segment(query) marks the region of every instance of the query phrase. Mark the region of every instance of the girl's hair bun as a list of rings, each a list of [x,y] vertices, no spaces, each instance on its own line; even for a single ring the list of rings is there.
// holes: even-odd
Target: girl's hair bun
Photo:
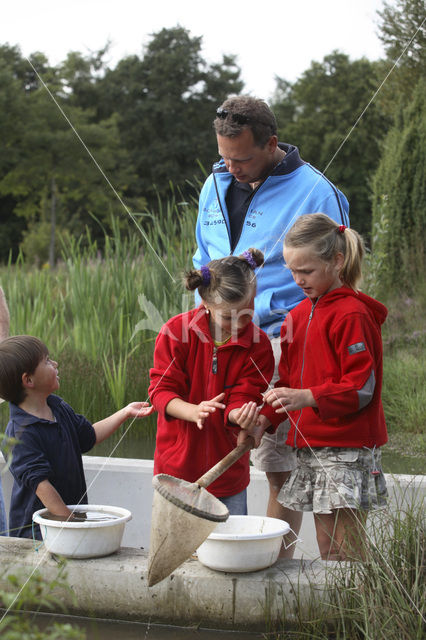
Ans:
[[[254,248],[250,248],[242,253],[239,257],[247,261],[253,269],[262,266],[264,263],[264,255],[262,251],[258,249]]]
[[[201,272],[198,270],[193,269],[185,272],[185,285],[186,289],[192,291],[197,289],[203,285],[203,280]]]
[[[192,291],[197,289],[199,294],[203,301],[217,304],[218,298],[225,303],[234,303],[244,299],[250,295],[254,297],[256,290],[256,280],[254,270],[264,264],[264,256],[261,250],[250,248],[239,256],[231,255],[211,261],[199,269],[192,269],[185,272],[184,282],[186,289]]]

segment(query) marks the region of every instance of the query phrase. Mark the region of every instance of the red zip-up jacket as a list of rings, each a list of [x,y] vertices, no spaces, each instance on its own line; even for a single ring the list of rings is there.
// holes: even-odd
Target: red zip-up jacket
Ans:
[[[380,446],[388,440],[381,397],[383,355],[381,333],[381,326],[387,315],[386,307],[369,296],[346,287],[340,287],[318,298],[314,304],[307,298],[294,308],[288,315],[281,329],[282,353],[279,368],[279,379],[274,386],[282,387],[310,389],[318,406],[289,412],[291,425],[286,443],[293,447],[345,447]],[[275,426],[283,420],[283,414],[276,414],[272,407],[268,406],[261,410]]]
[[[216,348],[209,331],[208,317],[203,306],[196,309],[173,317],[162,328],[156,340],[154,355],[154,365],[150,372],[149,397],[158,413],[156,447],[154,458],[154,474],[165,473],[192,482],[199,478],[235,447],[240,427],[227,421],[229,412],[249,401],[262,402],[261,393],[266,390],[273,373],[274,363],[271,345],[267,335],[251,322],[239,333],[238,338]],[[225,410],[217,410],[206,419],[202,431],[193,423],[168,416],[165,412],[167,404],[176,397],[195,405],[212,398],[225,391]],[[245,489],[249,482],[249,454],[247,453],[207,488],[209,492],[218,497],[234,495]]]

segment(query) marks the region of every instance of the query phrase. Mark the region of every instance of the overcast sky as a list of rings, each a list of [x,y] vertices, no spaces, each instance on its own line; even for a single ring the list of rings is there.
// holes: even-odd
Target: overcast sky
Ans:
[[[184,26],[194,36],[203,36],[203,56],[209,63],[221,61],[222,54],[236,54],[247,92],[268,99],[274,91],[276,75],[293,82],[307,68],[312,60],[320,61],[335,48],[355,59],[364,56],[372,60],[385,56],[377,34],[377,9],[382,9],[382,0],[258,0],[206,2],[202,0],[50,0],[4,0],[2,4],[0,27],[0,44],[19,45],[23,56],[38,51],[45,53],[51,63],[56,64],[64,59],[69,51],[79,51],[84,54],[101,49],[109,39],[111,43],[109,62],[111,67],[127,54],[141,54],[151,35],[164,27]]]

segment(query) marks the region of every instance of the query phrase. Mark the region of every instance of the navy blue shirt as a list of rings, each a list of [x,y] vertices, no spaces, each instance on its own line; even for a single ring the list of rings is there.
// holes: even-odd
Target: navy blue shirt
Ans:
[[[50,395],[46,400],[56,420],[51,421],[37,417],[10,403],[10,419],[6,429],[6,435],[21,441],[14,446],[11,453],[5,455],[11,458],[10,469],[14,479],[9,518],[10,536],[32,538],[32,513],[45,507],[35,494],[39,482],[47,479],[55,487],[65,504],[87,504],[86,485],[81,454],[90,450],[96,442],[96,435],[92,425],[84,416],[76,414],[68,404],[57,395]],[[34,526],[36,537],[41,538],[39,528]]]
[[[259,188],[260,184],[254,189],[247,183],[240,183],[234,177],[226,193],[226,201],[229,217],[231,240],[231,251],[233,252],[240,238],[243,227],[250,202]]]

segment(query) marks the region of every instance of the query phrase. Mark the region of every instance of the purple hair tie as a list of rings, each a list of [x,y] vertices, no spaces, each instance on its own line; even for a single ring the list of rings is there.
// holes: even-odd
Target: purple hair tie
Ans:
[[[255,270],[257,267],[258,266],[255,261],[250,251],[246,250],[247,251],[244,251],[242,255],[245,260],[246,260],[253,270]]]
[[[200,269],[203,283],[203,286],[207,286],[210,284],[211,276],[210,270],[208,266],[207,266],[202,265]]]

